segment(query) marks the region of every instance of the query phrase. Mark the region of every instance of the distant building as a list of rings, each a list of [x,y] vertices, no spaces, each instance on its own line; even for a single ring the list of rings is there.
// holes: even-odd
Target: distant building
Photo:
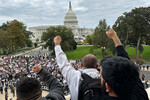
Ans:
[[[72,29],[72,33],[73,31],[75,41],[82,41],[86,39],[84,38],[88,35],[92,34],[94,31],[94,29],[82,28],[78,26],[78,21],[76,16],[72,9],[71,2],[69,2],[69,9],[64,18],[64,26],[65,26]],[[37,37],[39,40],[40,41],[41,41],[41,37],[43,32],[46,32],[46,29],[51,26],[38,26],[36,27],[29,27],[29,31],[33,32],[34,37],[32,36],[31,38],[32,42],[36,42]]]
[[[51,26],[37,26],[35,27],[29,27],[29,31],[33,32],[33,35],[35,36],[31,36],[31,38],[32,42],[36,42],[36,39],[40,39],[38,40],[41,41],[41,37],[44,31],[45,32],[47,31],[45,30]]]

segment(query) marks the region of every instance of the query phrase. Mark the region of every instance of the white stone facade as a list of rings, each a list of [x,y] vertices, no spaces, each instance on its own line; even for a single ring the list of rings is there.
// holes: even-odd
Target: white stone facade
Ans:
[[[39,39],[39,42],[41,42],[41,37],[44,31],[45,32],[47,31],[45,30],[51,26],[38,26],[36,27],[29,27],[29,32],[30,30],[33,34],[33,36],[31,36],[31,38],[32,42],[36,42],[36,39]]]

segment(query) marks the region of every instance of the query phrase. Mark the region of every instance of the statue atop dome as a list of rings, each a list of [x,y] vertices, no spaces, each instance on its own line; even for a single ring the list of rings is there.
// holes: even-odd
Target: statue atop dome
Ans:
[[[71,2],[69,2],[69,9],[72,9]]]
[[[78,26],[78,21],[76,16],[72,9],[71,2],[69,2],[69,9],[65,16],[64,21],[64,25],[68,27],[77,26]]]

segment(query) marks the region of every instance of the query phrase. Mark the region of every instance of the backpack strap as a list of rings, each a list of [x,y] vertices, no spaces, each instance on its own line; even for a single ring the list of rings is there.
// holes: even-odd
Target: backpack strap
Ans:
[[[96,77],[95,79],[84,73],[81,73],[81,80],[78,82],[80,82],[79,85],[78,100],[82,100],[85,94],[86,95],[88,93],[90,93],[92,97],[94,94],[93,88],[94,89],[100,90],[101,88],[101,82],[100,78],[97,79]]]

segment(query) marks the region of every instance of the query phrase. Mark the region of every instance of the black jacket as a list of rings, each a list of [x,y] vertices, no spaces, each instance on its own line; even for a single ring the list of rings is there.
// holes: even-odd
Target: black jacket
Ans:
[[[132,100],[149,100],[148,97],[147,92],[145,91],[143,83],[141,82],[140,78],[139,78],[135,87],[134,96],[133,94]],[[129,59],[130,61],[130,59],[127,52],[125,50],[123,46],[121,45],[119,46],[117,46],[116,49],[117,52],[117,56],[121,56]],[[113,98],[112,100],[114,100]],[[118,100],[117,98],[116,100]],[[111,100],[111,99],[110,98],[110,100]]]
[[[49,89],[49,94],[45,97],[41,98],[41,100],[65,100],[63,90],[61,85],[54,76],[47,72],[43,69],[37,74],[40,75],[41,79],[45,82],[46,82],[47,85]]]

